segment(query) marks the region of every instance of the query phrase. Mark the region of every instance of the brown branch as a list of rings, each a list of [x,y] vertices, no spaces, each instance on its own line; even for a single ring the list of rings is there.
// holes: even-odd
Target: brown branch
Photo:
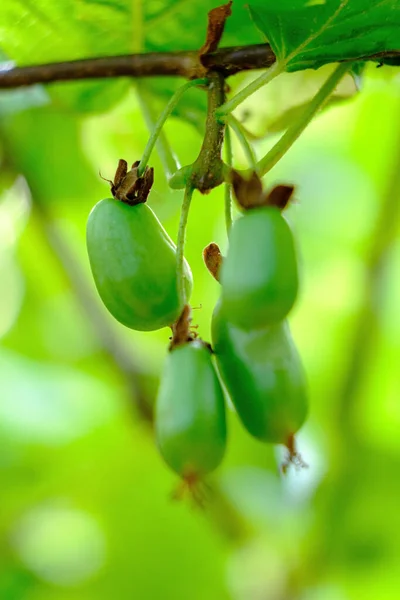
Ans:
[[[276,61],[275,56],[268,43],[250,46],[225,48],[203,56],[200,62],[199,51],[136,54],[110,57],[102,57],[30,66],[0,69],[0,88],[13,88],[35,84],[61,81],[120,77],[124,76],[137,77],[164,76],[181,76],[188,79],[202,77],[208,69],[220,70],[225,77],[244,70],[268,68]]]
[[[69,61],[27,66],[7,68],[6,64],[0,65],[0,89],[23,87],[35,84],[68,81],[122,77],[180,76],[188,79],[204,77],[208,70],[220,71],[225,78],[242,71],[268,68],[277,60],[269,44],[258,44],[253,45],[222,48],[214,52],[201,56],[198,51],[162,52],[91,58]],[[348,58],[346,62],[374,60],[382,63],[397,64],[400,60],[400,50],[378,52],[374,55]]]

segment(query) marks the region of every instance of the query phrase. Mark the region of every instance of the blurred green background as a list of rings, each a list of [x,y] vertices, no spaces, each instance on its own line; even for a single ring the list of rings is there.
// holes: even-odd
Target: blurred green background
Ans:
[[[298,436],[299,448],[310,468],[280,476],[281,451],[250,439],[231,410],[229,444],[226,460],[213,479],[213,491],[204,511],[170,499],[177,482],[157,454],[149,419],[170,332],[136,333],[116,323],[99,302],[89,270],[85,244],[85,223],[93,204],[110,193],[101,177],[112,178],[119,157],[132,162],[140,157],[148,136],[138,97],[144,91],[125,82],[100,84],[103,95],[113,88],[113,106],[78,109],[68,100],[79,90],[79,102],[92,97],[93,84],[69,84],[0,93],[0,486],[0,598],[6,600],[96,600],[116,598],[150,600],[382,600],[398,598],[400,586],[400,433],[400,234],[400,79],[396,69],[369,67],[360,94],[323,112],[265,180],[266,187],[282,181],[296,185],[296,201],[287,213],[298,242],[302,275],[301,293],[290,322],[306,368],[310,392],[310,418]],[[210,317],[220,291],[202,263],[202,250],[211,240],[226,248],[222,187],[203,197],[195,195],[189,220],[186,254],[194,272],[193,314],[201,336],[210,339]],[[153,154],[156,182],[149,201],[172,237],[176,238],[182,193],[169,191],[160,158]],[[293,97],[287,81],[249,100],[241,116],[255,134],[281,128],[266,122],[261,107],[275,103],[282,114],[282,97]],[[175,117],[166,125],[166,134],[183,165],[193,161],[202,142],[198,128]],[[260,158],[277,138],[271,137],[254,142]],[[192,91],[192,107],[203,107],[203,91]],[[247,166],[239,148],[235,145],[235,165]],[[165,100],[153,95],[153,109],[157,115]]]

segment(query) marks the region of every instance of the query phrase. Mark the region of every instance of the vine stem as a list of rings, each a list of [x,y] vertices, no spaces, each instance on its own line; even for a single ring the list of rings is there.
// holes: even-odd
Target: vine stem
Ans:
[[[216,110],[225,102],[225,80],[222,74],[216,71],[209,71],[208,76],[208,100],[207,115],[205,127],[205,133],[199,154],[192,166],[190,178],[191,184],[194,189],[198,189],[202,193],[207,193],[212,189],[224,182],[224,166],[221,155],[225,129],[225,123],[218,121],[215,117]]]
[[[207,84],[207,78],[202,78],[190,81],[186,83],[178,89],[168,102],[161,114],[155,123],[153,130],[144,150],[138,169],[138,176],[143,175],[155,145],[159,137],[165,122],[179,102],[181,98],[187,90],[193,87]]]
[[[229,127],[233,130],[242,148],[248,162],[253,171],[257,171],[257,162],[254,151],[246,136],[246,134],[242,125],[231,113],[227,118],[227,123]]]
[[[224,197],[225,219],[227,234],[229,238],[229,236],[233,221],[232,216],[232,186],[230,182],[226,180],[225,184]],[[231,169],[233,161],[232,142],[229,128],[226,128],[224,141],[225,143],[225,155],[226,163]]]
[[[185,189],[180,218],[177,242],[177,249],[176,253],[177,259],[177,284],[179,297],[184,305],[186,302],[186,296],[184,272],[184,253],[186,229],[191,201],[193,194],[193,187],[189,182],[185,188]]]
[[[228,101],[218,108],[215,113],[218,120],[225,120],[226,116],[250,96],[255,92],[265,85],[270,82],[281,73],[283,72],[286,66],[286,62],[280,62],[276,61],[268,70],[240,91]]]
[[[256,170],[260,176],[264,175],[274,167],[277,163],[287,152],[326,102],[342,78],[351,69],[351,64],[347,63],[342,63],[336,68],[308,105],[300,117],[285,133],[275,145],[256,165]]]

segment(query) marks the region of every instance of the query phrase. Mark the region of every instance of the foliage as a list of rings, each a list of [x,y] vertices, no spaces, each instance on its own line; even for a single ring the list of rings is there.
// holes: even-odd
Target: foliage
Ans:
[[[356,60],[362,56],[382,53],[386,50],[397,48],[399,36],[398,29],[400,22],[400,7],[397,0],[385,0],[373,3],[366,11],[364,0],[323,0],[319,1],[289,0],[277,4],[274,0],[254,0],[249,6],[256,24],[271,44],[278,59],[285,62],[288,70],[292,71],[310,68],[317,68],[326,63],[349,59]]]
[[[233,410],[228,410],[229,438],[226,460],[217,473],[204,511],[170,500],[177,481],[156,453],[152,431],[145,417],[151,413],[169,334],[167,329],[150,333],[130,332],[114,321],[100,303],[90,276],[85,244],[86,219],[93,205],[110,192],[98,172],[110,179],[121,156],[136,161],[142,154],[149,135],[142,116],[143,98],[157,115],[177,85],[171,78],[131,85],[128,80],[60,84],[0,94],[0,262],[2,289],[0,297],[0,474],[2,487],[0,597],[6,600],[99,600],[112,598],[248,600],[252,598],[322,600],[397,598],[399,585],[399,483],[396,474],[400,459],[398,406],[400,342],[399,307],[400,86],[392,68],[367,66],[362,93],[322,114],[267,176],[267,187],[284,182],[296,185],[295,200],[288,214],[301,253],[302,279],[299,302],[290,323],[308,375],[311,417],[299,436],[299,447],[310,468],[281,477],[277,467],[283,456],[246,435]],[[203,44],[207,10],[218,2],[98,2],[61,3],[6,0],[0,6],[0,46],[6,57],[21,64],[124,52],[195,48]],[[349,0],[318,40],[318,56],[314,42],[285,65],[290,70],[398,47],[398,2],[386,0],[365,11],[365,3]],[[202,337],[210,339],[210,320],[220,289],[204,267],[201,250],[214,239],[226,250],[223,216],[223,191],[221,186],[206,196],[194,195],[188,224],[186,256],[196,277],[191,306]],[[328,19],[339,6],[339,1],[306,2],[254,0],[251,4],[254,19],[272,43],[280,19],[288,49],[297,50],[309,33],[310,14]],[[201,144],[199,129],[205,118],[206,93],[191,89],[164,129],[182,165],[194,162]],[[182,193],[169,190],[158,154],[151,156],[157,179],[149,202],[172,238],[176,240]],[[223,45],[261,42],[247,10],[236,1],[231,21],[227,22]],[[247,168],[246,157],[234,136],[235,167]],[[254,142],[257,158],[266,153],[275,142],[275,138]],[[253,111],[262,104],[269,86],[250,99]],[[297,121],[298,114],[288,119],[285,107],[282,129]],[[232,95],[238,90],[240,77],[230,79]],[[293,96],[293,88],[280,85],[279,94]]]

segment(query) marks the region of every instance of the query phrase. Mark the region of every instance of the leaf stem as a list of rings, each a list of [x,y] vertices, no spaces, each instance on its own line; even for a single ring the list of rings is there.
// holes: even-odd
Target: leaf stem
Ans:
[[[138,175],[141,176],[144,172],[158,138],[167,119],[179,102],[185,92],[192,87],[200,85],[207,85],[207,79],[203,78],[193,80],[186,83],[177,90],[165,107],[155,124],[153,130],[145,148],[142,158],[138,167]]]
[[[232,186],[230,182],[226,180],[225,184],[224,195],[225,219],[226,227],[228,238],[232,224]],[[225,154],[226,164],[230,167],[232,167],[233,158],[231,137],[229,128],[226,128],[224,141],[225,143]]]
[[[227,118],[227,123],[229,126],[235,133],[242,148],[248,162],[251,168],[255,171],[257,170],[257,162],[255,154],[253,149],[247,138],[243,127],[239,120],[235,118],[231,113]]]
[[[272,169],[291,147],[325,103],[339,82],[351,67],[351,63],[341,63],[330,76],[315,96],[307,106],[297,122],[293,124],[273,147],[257,164],[257,173],[262,176]]]
[[[233,97],[222,105],[216,112],[217,119],[223,121],[226,117],[231,112],[251,95],[266,84],[270,82],[282,72],[283,72],[286,66],[286,63],[277,61],[265,72],[240,91]]]
[[[184,253],[186,229],[191,201],[193,193],[193,187],[189,182],[185,188],[185,189],[181,212],[178,233],[176,257],[177,255],[177,283],[179,297],[184,305],[186,302],[186,296],[184,272]]]

